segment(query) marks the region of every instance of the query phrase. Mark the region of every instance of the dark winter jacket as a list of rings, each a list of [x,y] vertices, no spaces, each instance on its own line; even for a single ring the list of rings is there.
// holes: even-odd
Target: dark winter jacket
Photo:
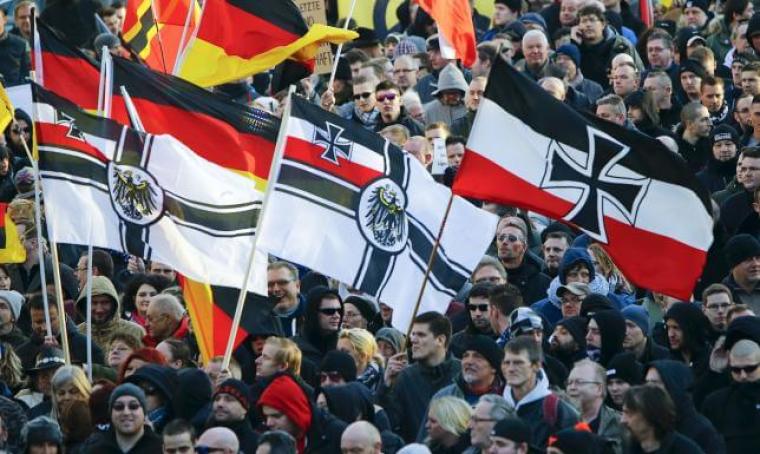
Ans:
[[[30,66],[29,54],[27,50],[28,43],[23,39],[5,32],[0,37],[0,73],[4,79],[3,86],[10,86],[22,84],[26,81],[29,74]]]
[[[72,362],[77,363],[87,363],[87,338],[83,335],[79,333],[75,325],[67,318],[66,324],[68,339]],[[44,343],[44,338],[34,333],[28,342],[19,347],[16,352],[22,362],[22,366],[27,370],[34,367],[35,360],[37,355],[42,348]],[[93,363],[98,364],[104,364],[104,355],[101,349],[94,343],[92,345],[92,353]],[[59,334],[56,339],[61,346],[61,339]]]
[[[607,71],[614,56],[620,53],[625,53],[629,55],[634,59],[634,63],[641,73],[643,70],[643,64],[639,55],[634,46],[626,39],[622,36],[616,33],[612,27],[607,26],[604,31],[604,38],[600,43],[593,45],[583,43],[579,46],[581,53],[581,63],[580,68],[585,77],[598,83],[605,89],[609,88],[609,80]]]
[[[342,300],[337,293],[322,286],[318,286],[311,290],[306,298],[306,308],[304,322],[300,335],[292,339],[301,350],[303,357],[315,364],[321,364],[323,358],[326,353],[336,348],[338,336],[337,332],[326,336],[322,334],[319,325],[319,310],[322,300],[325,296],[335,296],[340,302],[342,308],[343,304]]]
[[[670,349],[671,354],[671,358],[680,361],[687,362],[682,352],[686,351],[690,353],[689,365],[697,380],[709,369],[709,361],[710,347],[707,341],[707,337],[710,326],[709,321],[696,303],[690,303],[680,302],[673,304],[663,317],[664,322],[670,319],[675,320],[681,329],[683,337],[682,346],[679,350]]]
[[[707,396],[702,404],[702,412],[712,423],[718,432],[723,436],[726,446],[726,453],[733,454],[760,452],[760,382],[753,383],[734,383]]]
[[[661,442],[660,448],[655,451],[648,452],[643,450],[639,444],[634,441],[631,445],[628,453],[633,454],[705,454],[693,441],[677,432],[672,432],[665,437]]]
[[[144,428],[144,434],[135,446],[126,453],[123,453],[117,442],[115,431],[112,427],[107,432],[94,432],[84,443],[80,449],[83,454],[127,454],[131,453],[138,454],[162,454],[162,440],[147,424]]]
[[[531,304],[541,299],[545,296],[551,280],[548,276],[541,272],[543,265],[541,259],[531,252],[526,252],[522,264],[517,268],[508,270],[508,282],[518,287],[526,304]]]
[[[725,189],[728,184],[736,175],[736,165],[738,157],[725,161],[717,161],[712,154],[708,159],[706,167],[696,175],[699,180],[710,193],[716,192]]]

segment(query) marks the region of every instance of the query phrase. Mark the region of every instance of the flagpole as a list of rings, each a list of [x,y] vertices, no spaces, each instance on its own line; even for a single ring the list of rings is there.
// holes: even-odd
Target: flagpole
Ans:
[[[184,48],[175,61],[175,65],[172,72],[172,75],[177,76],[179,72],[180,72],[186,58],[187,51],[189,50],[192,45],[194,39],[196,39],[198,31],[200,29],[206,6],[209,1],[204,1],[201,6],[201,10],[196,25],[185,49]]]
[[[252,244],[251,252],[243,283],[237,301],[230,334],[226,347],[222,365],[222,370],[226,370],[229,366],[233,351],[235,341],[240,324],[249,282],[253,269],[255,258],[257,241],[259,237],[259,231],[264,219],[269,200],[279,173],[280,165],[285,145],[285,137],[287,133],[287,124],[290,116],[292,101],[295,91],[295,85],[290,85],[286,106],[281,123],[281,127],[277,139],[276,146],[270,169],[267,187],[262,204],[262,208],[257,221],[255,233]]]
[[[336,53],[327,88],[328,90],[332,90],[333,83],[336,76],[337,69],[342,51],[343,47],[342,41],[338,46]],[[344,30],[348,30],[349,23],[354,13],[355,7],[358,0],[352,0],[348,15],[345,19]]]
[[[418,295],[414,309],[412,314],[406,335],[408,340],[410,338],[413,322],[417,315],[424,293],[435,258],[440,245],[441,238],[451,209],[454,198],[454,195],[452,191],[449,199],[443,218],[440,228],[432,249],[424,275],[423,280]]]
[[[159,26],[158,24],[156,10],[155,5],[155,1],[151,0],[151,7],[153,19],[153,23],[156,29],[156,36],[158,40],[162,63],[164,73],[167,73],[166,61],[165,56],[165,52]]]
[[[71,365],[71,357],[69,349],[68,335],[66,329],[66,316],[60,272],[60,264],[58,255],[57,244],[53,239],[52,241],[53,235],[50,235],[51,239],[50,243],[52,255],[53,274],[58,311],[58,315],[59,325],[62,347],[65,357],[65,361],[67,365]],[[51,230],[51,226],[49,224],[47,229]]]
[[[92,350],[92,281],[93,277],[92,273],[93,263],[93,242],[92,238],[93,234],[93,222],[91,217],[89,225],[88,245],[86,279],[87,277],[86,292],[86,315],[87,359],[87,370],[89,381],[92,382],[93,371]],[[116,315],[118,318],[119,314]]]
[[[124,100],[126,108],[128,112],[130,119],[132,123],[133,129],[137,130],[141,132],[145,132],[144,127],[129,94],[124,85],[120,86],[120,91]]]
[[[196,0],[190,0],[188,3],[188,13],[187,13],[183,29],[178,46],[177,52],[172,73],[176,76],[177,66],[177,62],[179,61],[180,57],[184,51],[186,37],[196,4]]]

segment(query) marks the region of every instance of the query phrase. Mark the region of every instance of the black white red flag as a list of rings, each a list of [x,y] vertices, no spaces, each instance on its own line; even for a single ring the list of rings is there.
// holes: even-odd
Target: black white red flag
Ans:
[[[682,160],[655,139],[594,117],[586,117],[554,98],[500,59],[492,69],[485,97],[480,104],[463,160],[453,187],[455,194],[525,208],[578,227],[603,246],[627,278],[639,286],[683,299],[688,299],[704,265],[707,251],[712,242],[712,222],[709,197]]]

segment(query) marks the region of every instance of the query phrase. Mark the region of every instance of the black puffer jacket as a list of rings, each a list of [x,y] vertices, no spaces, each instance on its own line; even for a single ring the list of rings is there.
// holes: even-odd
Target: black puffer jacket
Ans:
[[[718,432],[722,434],[729,454],[751,453],[760,452],[760,402],[760,382],[753,383],[734,383],[707,396],[702,406],[702,412],[712,423]]]

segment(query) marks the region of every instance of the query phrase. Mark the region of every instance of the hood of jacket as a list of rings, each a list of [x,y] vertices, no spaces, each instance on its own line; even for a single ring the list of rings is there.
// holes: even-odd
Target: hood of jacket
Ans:
[[[588,284],[592,294],[597,294],[607,296],[610,292],[610,283],[600,275],[594,275],[594,277]],[[547,295],[552,304],[559,308],[561,305],[561,300],[557,295],[557,291],[562,284],[560,281],[559,276],[555,276],[552,280],[547,291]]]
[[[325,395],[330,413],[348,424],[358,420],[365,420],[373,424],[375,414],[373,396],[367,387],[357,382],[350,382],[343,385],[325,387],[321,392]]]
[[[667,322],[668,319],[672,319],[677,322],[683,333],[683,341],[686,348],[693,354],[699,353],[706,349],[707,336],[710,326],[709,321],[697,304],[685,302],[679,302],[673,304],[663,317],[663,321]]]
[[[306,298],[306,307],[303,327],[302,328],[302,337],[319,351],[324,354],[329,350],[334,349],[337,342],[338,333],[328,336],[323,336],[319,326],[319,307],[323,299],[327,296],[336,298],[340,303],[342,309],[343,301],[338,292],[323,286],[316,286],[308,294]]]
[[[506,386],[503,392],[503,396],[510,406],[514,408],[516,411],[522,406],[544,398],[552,392],[549,389],[549,382],[546,373],[543,369],[540,369],[537,375],[537,381],[536,386],[519,401],[515,403],[510,386]]]
[[[752,35],[760,31],[760,15],[754,15],[749,20],[745,36],[747,40],[750,45],[755,51],[755,52],[759,52],[760,50],[754,48],[752,41]]]
[[[604,310],[595,313],[591,318],[595,320],[600,331],[601,339],[601,352],[600,363],[606,367],[607,363],[618,353],[623,352],[623,340],[625,336],[626,327],[624,318],[620,312],[616,310]]]
[[[92,276],[92,296],[100,296],[104,295],[110,297],[113,303],[113,308],[112,313],[109,315],[108,322],[114,319],[116,315],[121,313],[120,300],[117,292],[111,280],[104,276]],[[80,293],[77,299],[76,305],[77,311],[81,314],[83,318],[86,317],[86,310],[87,290],[85,286]]]
[[[448,90],[458,90],[465,94],[468,92],[468,85],[462,71],[453,64],[449,62],[441,71],[438,78],[438,85],[436,90],[431,95],[436,96],[443,91]]]
[[[585,248],[573,247],[567,249],[560,264],[558,271],[558,276],[562,284],[566,284],[566,274],[572,267],[580,263],[584,264],[588,268],[590,275],[590,281],[593,281],[596,275],[595,270],[591,256]]]
[[[668,393],[675,404],[679,417],[689,407],[693,408],[693,404],[691,396],[691,390],[694,384],[694,377],[690,367],[683,362],[672,360],[657,360],[650,363],[647,368],[652,368],[656,369]]]

